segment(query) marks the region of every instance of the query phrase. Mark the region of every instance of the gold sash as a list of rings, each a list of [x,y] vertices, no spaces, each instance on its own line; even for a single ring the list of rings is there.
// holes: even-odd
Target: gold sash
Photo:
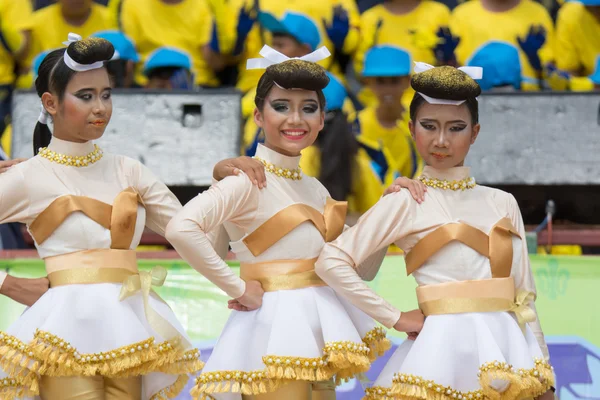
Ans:
[[[406,263],[407,275],[411,274],[425,263],[435,253],[452,241],[459,241],[473,249],[482,255],[489,258],[491,267],[492,277],[497,278],[505,278],[510,276],[513,255],[512,242],[512,235],[520,237],[508,218],[502,218],[492,229],[489,236],[480,230],[464,223],[456,223],[444,225],[422,238],[411,250],[406,256]]]
[[[426,316],[433,315],[487,312],[510,312],[514,313],[521,328],[524,332],[526,322],[534,322],[536,318],[534,311],[528,305],[536,299],[533,293],[520,290],[515,294],[514,280],[512,277],[483,280],[452,282],[418,287],[416,291],[420,309]]]
[[[120,250],[100,249],[69,254],[62,256],[56,256],[49,258],[52,271],[48,275],[51,287],[80,284],[116,283],[122,285],[119,298],[120,302],[138,293],[142,295],[146,317],[151,327],[164,339],[169,340],[181,336],[179,331],[149,305],[149,299],[151,295],[161,302],[166,303],[152,290],[152,286],[159,287],[163,285],[166,279],[167,271],[164,267],[158,266],[149,271],[138,271],[134,250]],[[82,265],[77,261],[83,261]],[[107,264],[111,267],[103,267]]]
[[[142,200],[134,189],[130,187],[118,194],[114,201],[112,206],[103,202],[89,197],[72,195],[62,196],[53,201],[28,227],[37,244],[42,244],[64,221],[69,215],[75,212],[81,212],[111,232],[111,249],[128,249],[133,238],[137,217],[137,204]]]
[[[330,242],[339,236],[343,231],[347,206],[347,202],[341,202],[328,198],[326,204],[323,214],[312,207],[304,204],[294,204],[285,208],[277,213],[243,239],[244,243],[253,255],[257,257],[301,224],[308,221],[312,222],[319,231],[326,242]]]
[[[260,282],[264,291],[266,292],[282,290],[289,290],[312,287],[327,286],[314,271],[314,265],[317,259],[296,260],[279,260],[267,262],[248,264],[250,263],[242,263],[240,272],[241,278],[245,281],[255,280]]]

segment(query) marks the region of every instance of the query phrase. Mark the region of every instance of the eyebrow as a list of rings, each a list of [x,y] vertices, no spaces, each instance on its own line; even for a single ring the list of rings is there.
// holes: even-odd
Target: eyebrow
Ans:
[[[96,88],[83,88],[74,93],[77,93],[91,91],[93,92],[96,91]],[[101,92],[106,91],[112,91],[112,88],[110,87],[106,87],[102,89]]]
[[[439,123],[439,121],[435,119],[424,118],[419,120],[421,122],[434,122]],[[468,123],[462,120],[453,120],[451,121],[446,122],[449,123],[461,123],[465,124]]]

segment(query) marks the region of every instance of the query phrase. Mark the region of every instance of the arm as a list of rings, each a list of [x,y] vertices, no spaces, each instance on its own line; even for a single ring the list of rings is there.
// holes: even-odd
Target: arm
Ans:
[[[511,274],[515,281],[515,285],[516,289],[522,289],[536,294],[536,290],[535,283],[530,264],[526,242],[526,234],[523,221],[519,207],[514,197],[510,195],[509,208],[509,216],[513,225],[521,237],[523,243],[520,254],[514,258]],[[533,309],[536,315],[536,320],[528,324],[535,335],[541,349],[547,361],[549,358],[548,350],[541,327],[534,302],[532,301],[529,306]]]
[[[244,294],[246,287],[245,283],[232,271],[210,243],[207,234],[220,226],[227,221],[240,224],[253,219],[258,203],[258,191],[246,176],[242,175],[228,178],[218,183],[189,202],[171,221],[167,227],[166,237],[183,258],[195,269],[233,298],[239,298]]]
[[[418,204],[412,200],[408,192],[403,191],[383,198],[361,218],[355,226],[347,230],[334,241],[325,245],[316,264],[316,273],[333,289],[347,298],[350,302],[373,318],[389,328],[393,327],[399,320],[401,312],[394,307],[377,294],[361,279],[357,270],[357,266],[363,263],[370,255],[394,242],[410,233],[412,224],[410,216]]]
[[[47,278],[38,278],[34,279],[20,278],[16,278],[9,275],[5,271],[0,271],[0,294],[4,295],[17,302],[27,306],[33,305],[49,288],[49,282]]]
[[[561,7],[558,13],[556,25],[556,39],[555,46],[556,54],[560,54],[560,57],[556,57],[555,61],[558,69],[567,71],[574,74],[579,73],[580,64],[580,60],[575,46],[577,38],[572,33],[573,29],[569,12],[569,7]]]
[[[137,192],[140,196],[146,211],[146,225],[148,228],[164,237],[167,224],[181,208],[180,202],[164,183],[159,180],[147,167],[136,161],[131,166],[134,179],[134,185]]]
[[[14,222],[25,222],[29,216],[30,198],[29,200],[28,186],[21,168],[17,166],[12,166],[0,174],[0,224]]]

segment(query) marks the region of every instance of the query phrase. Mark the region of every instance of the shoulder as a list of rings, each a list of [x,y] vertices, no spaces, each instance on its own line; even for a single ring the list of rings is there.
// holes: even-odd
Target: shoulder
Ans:
[[[531,17],[541,17],[545,18],[546,17],[551,18],[549,13],[547,9],[541,4],[532,0],[522,0],[522,7],[523,13]]]
[[[100,15],[101,17],[105,17],[109,16],[110,13],[108,7],[100,5],[101,4],[92,3],[92,13]]]
[[[480,194],[482,198],[492,199],[493,203],[497,205],[499,209],[505,210],[507,211],[513,209],[518,206],[517,202],[514,196],[510,193],[496,188],[492,188],[487,186],[477,185],[476,189]]]
[[[39,23],[46,22],[48,18],[56,18],[53,16],[58,15],[58,10],[59,4],[52,4],[41,9],[37,10],[32,13],[32,22],[34,26]]]
[[[436,15],[448,15],[450,14],[450,10],[446,5],[436,1],[426,0],[422,2],[422,6],[425,11],[426,9],[428,13]]]
[[[224,195],[240,196],[244,196],[255,190],[257,191],[259,190],[251,181],[246,174],[243,172],[236,176],[229,176],[214,184],[209,188],[209,190],[221,192]]]
[[[367,10],[363,13],[361,15],[361,20],[365,22],[370,21],[372,21],[378,18],[381,18],[387,11],[382,3]]]
[[[571,20],[575,21],[580,19],[585,11],[585,7],[582,3],[578,2],[567,2],[561,6],[558,12],[557,19],[557,23],[564,20]]]

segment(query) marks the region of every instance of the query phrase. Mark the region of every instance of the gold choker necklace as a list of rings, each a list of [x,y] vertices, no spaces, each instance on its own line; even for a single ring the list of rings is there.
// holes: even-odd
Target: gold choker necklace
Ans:
[[[471,189],[475,187],[476,183],[475,178],[471,177],[459,180],[447,181],[449,180],[440,180],[436,178],[428,178],[424,176],[420,176],[418,179],[427,186],[447,190],[455,190],[453,191]]]
[[[95,150],[84,156],[71,156],[58,153],[51,150],[46,147],[40,148],[38,154],[42,157],[59,164],[77,167],[82,167],[90,165],[95,163],[101,159],[103,155],[103,151],[96,145],[94,143],[94,149]]]
[[[253,157],[262,163],[265,167],[266,171],[274,174],[277,176],[293,180],[301,180],[302,178],[301,168],[293,169],[282,168],[275,165],[265,160],[258,157]]]

